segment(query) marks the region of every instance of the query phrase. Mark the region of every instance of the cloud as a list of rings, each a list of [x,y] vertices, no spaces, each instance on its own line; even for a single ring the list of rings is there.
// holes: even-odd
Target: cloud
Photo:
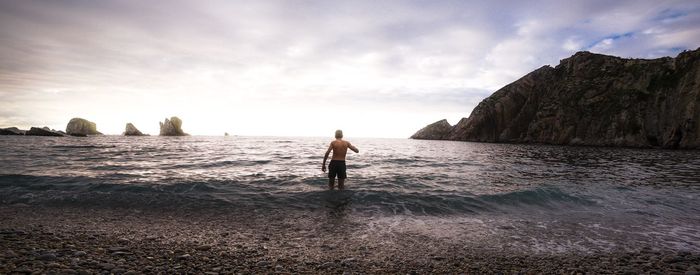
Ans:
[[[103,132],[119,134],[127,121],[151,133],[157,132],[157,121],[171,115],[180,115],[195,134],[218,134],[224,130],[238,134],[322,135],[335,116],[363,135],[405,137],[427,122],[448,118],[451,122],[467,115],[476,104],[490,93],[542,65],[553,64],[581,49],[632,57],[657,57],[697,48],[700,44],[700,6],[696,1],[675,1],[659,3],[655,1],[537,1],[524,3],[508,1],[189,1],[10,1],[0,0],[0,101],[0,126],[48,125],[58,129],[73,116],[83,116],[96,122]],[[289,127],[260,127],[275,124]]]

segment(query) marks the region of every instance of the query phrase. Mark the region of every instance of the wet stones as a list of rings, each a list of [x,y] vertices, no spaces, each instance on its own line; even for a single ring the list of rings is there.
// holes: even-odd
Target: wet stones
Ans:
[[[73,256],[78,257],[82,257],[87,255],[88,254],[84,251],[75,251],[73,254]]]
[[[572,254],[552,252],[540,254],[531,254],[515,251],[494,251],[447,243],[444,239],[406,234],[398,235],[390,242],[380,244],[375,241],[359,240],[350,234],[345,238],[336,232],[316,231],[317,238],[302,237],[307,233],[290,232],[288,224],[275,226],[276,220],[261,219],[261,224],[249,223],[241,227],[240,222],[203,225],[201,220],[196,225],[194,219],[209,219],[190,216],[186,218],[141,215],[135,216],[130,212],[109,211],[98,214],[62,209],[49,215],[40,214],[42,210],[34,209],[12,213],[14,218],[5,217],[0,207],[0,218],[4,218],[0,231],[0,275],[21,272],[47,274],[128,274],[143,273],[166,274],[268,274],[272,273],[305,274],[482,274],[486,273],[519,274],[592,274],[632,272],[636,274],[659,273],[696,274],[700,255],[694,251],[662,251],[616,252]],[[270,239],[266,242],[268,249],[261,249],[260,240],[265,236]],[[282,244],[293,240],[301,245],[297,247]],[[332,250],[322,249],[323,244],[335,246]],[[211,246],[224,239],[230,242],[221,245]],[[236,216],[231,220],[242,221],[247,219]],[[235,232],[222,238],[221,232]],[[49,225],[40,228],[37,223]],[[41,255],[53,254],[56,258]],[[671,264],[664,259],[673,259]]]
[[[56,254],[52,253],[46,253],[38,256],[37,259],[43,261],[55,261],[57,258]]]
[[[114,264],[110,263],[101,263],[97,265],[100,269],[109,271],[113,270],[116,266]]]
[[[128,250],[128,248],[127,247],[119,246],[113,246],[115,247],[110,247],[106,250],[110,253],[119,252],[127,252]]]

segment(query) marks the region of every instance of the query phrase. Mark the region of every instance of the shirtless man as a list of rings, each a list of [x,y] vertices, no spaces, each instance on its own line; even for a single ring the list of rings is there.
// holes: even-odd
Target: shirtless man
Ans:
[[[359,150],[349,142],[342,139],[343,135],[342,130],[336,130],[335,135],[336,140],[332,141],[326,153],[325,154],[322,166],[322,171],[326,173],[326,161],[331,151],[334,151],[328,168],[329,186],[330,191],[334,189],[335,181],[335,177],[338,176],[338,187],[341,191],[344,189],[344,183],[346,176],[347,178],[346,171],[345,158],[348,148],[359,154]]]

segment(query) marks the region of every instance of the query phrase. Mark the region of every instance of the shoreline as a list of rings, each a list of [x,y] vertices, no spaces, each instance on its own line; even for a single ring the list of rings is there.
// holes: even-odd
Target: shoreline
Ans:
[[[642,248],[638,251],[621,251],[606,253],[531,253],[525,251],[493,250],[468,246],[435,236],[402,233],[388,237],[375,230],[361,235],[356,234],[364,225],[334,214],[266,212],[245,211],[139,210],[131,209],[0,205],[0,273],[7,274],[15,273],[52,272],[81,274],[107,272],[118,274],[157,273],[205,273],[209,274],[258,273],[328,273],[332,274],[353,273],[391,273],[414,274],[439,273],[466,273],[470,274],[499,272],[508,273],[670,273],[695,274],[700,271],[700,253],[693,251],[655,251],[650,248]]]

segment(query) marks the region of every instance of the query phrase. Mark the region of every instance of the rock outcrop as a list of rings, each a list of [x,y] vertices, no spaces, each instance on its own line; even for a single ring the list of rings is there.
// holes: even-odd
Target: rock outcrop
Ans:
[[[125,136],[146,136],[146,134],[144,134],[140,131],[131,123],[127,123],[125,128],[125,132],[122,134]]]
[[[40,128],[36,127],[31,127],[30,130],[26,131],[25,135],[28,136],[57,136],[61,137],[67,135],[59,131],[53,130],[47,127]]]
[[[427,126],[423,128],[410,137],[413,139],[418,139],[439,140],[446,139],[452,128],[452,126],[448,123],[446,119],[438,121]]]
[[[186,136],[189,134],[184,133],[184,132],[181,128],[182,124],[182,120],[177,117],[174,116],[169,119],[167,117],[164,122],[160,122],[160,136]]]
[[[8,128],[0,128],[0,135],[24,135],[26,131],[18,129],[17,127],[10,127]]]
[[[556,67],[544,66],[499,90],[478,104],[469,117],[463,119],[451,129],[445,138],[452,140],[487,142],[534,143],[573,145],[685,148],[700,148],[700,49],[681,53],[675,58],[666,57],[657,59],[626,59],[587,52],[580,52],[563,60]]]
[[[66,127],[66,133],[69,135],[76,136],[99,135],[103,134],[96,130],[96,124],[85,119],[79,118],[74,118],[69,121]]]

